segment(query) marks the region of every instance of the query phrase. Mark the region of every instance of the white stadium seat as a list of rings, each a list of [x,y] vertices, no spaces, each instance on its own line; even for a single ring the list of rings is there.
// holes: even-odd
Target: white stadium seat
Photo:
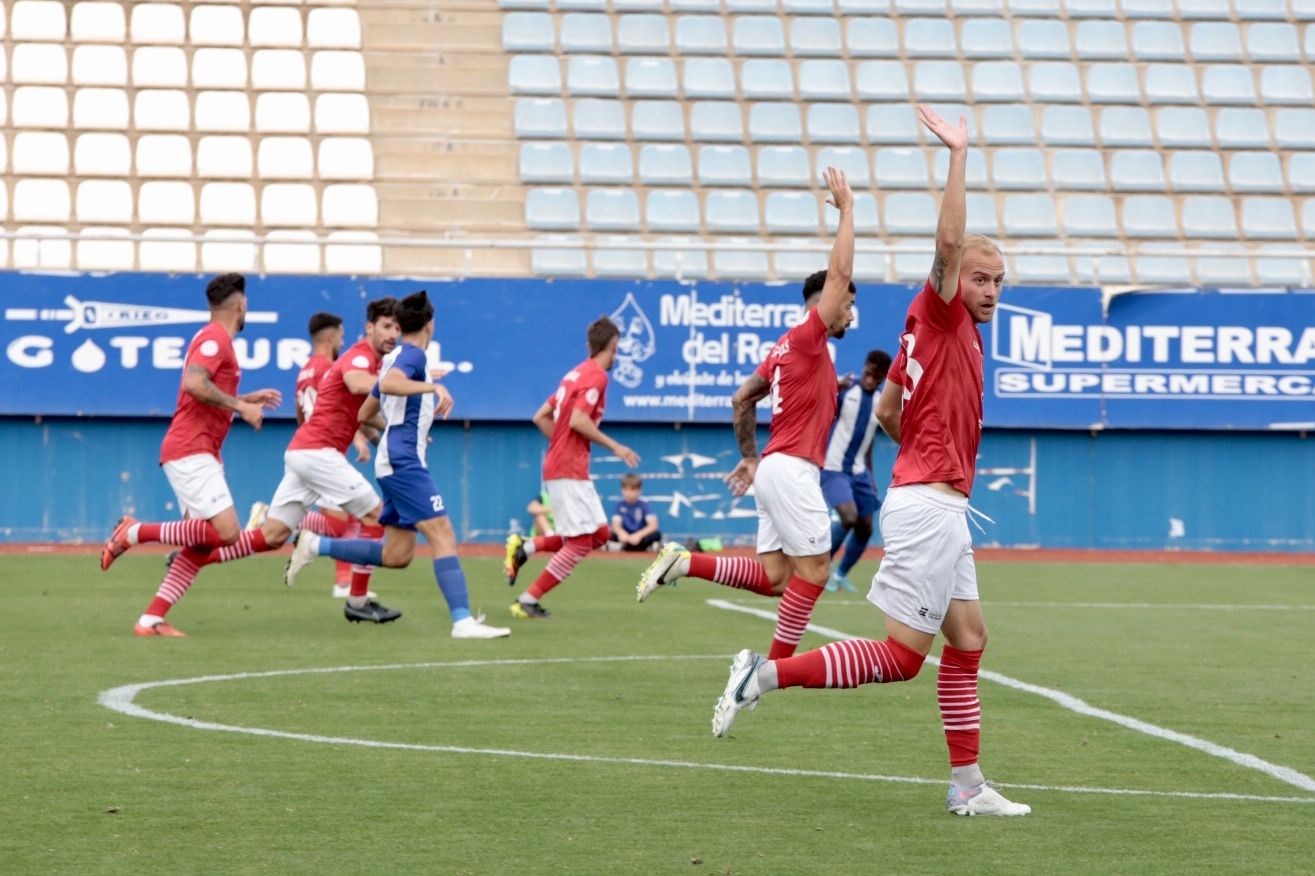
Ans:
[[[204,241],[201,245],[201,270],[208,273],[216,273],[228,271],[253,272],[258,269],[257,262],[258,249],[254,241],[255,233],[244,229],[211,229],[203,234]]]
[[[245,29],[241,8],[235,5],[196,5],[191,8],[188,32],[190,43],[196,46],[229,46],[240,47],[244,44]]]
[[[143,231],[144,240],[139,244],[138,259],[140,269],[144,271],[175,272],[194,272],[197,267],[197,245],[190,240],[180,239],[188,236],[190,232],[180,229],[170,229],[148,228]]]
[[[294,8],[263,6],[257,6],[251,9],[248,19],[248,41],[253,48],[277,47],[298,48],[302,43],[302,21],[300,11]]]
[[[132,82],[137,87],[185,87],[189,83],[187,56],[181,48],[171,47],[148,46],[134,49],[132,61]]]
[[[138,218],[140,222],[148,224],[181,225],[192,225],[195,220],[195,195],[192,184],[185,182],[149,181],[140,184],[138,190]]]
[[[124,180],[91,180],[78,183],[76,198],[76,219],[81,224],[106,223],[128,224],[132,222],[134,211],[132,187]]]
[[[307,44],[313,48],[330,48],[359,49],[361,44],[360,20],[356,10],[343,8],[314,8],[309,13],[307,27]]]
[[[198,176],[204,179],[233,179],[250,180],[252,176],[252,152],[251,143],[248,137],[240,135],[203,136],[197,143],[196,170]]]
[[[37,43],[20,43],[13,48],[10,65],[10,80],[17,84],[38,84],[61,85],[68,81],[68,62],[64,47],[60,45]]]
[[[132,6],[130,31],[133,43],[141,45],[182,45],[185,40],[185,27],[182,6],[160,3],[137,3]]]
[[[368,134],[370,117],[368,104],[363,94],[328,93],[317,95],[315,102],[315,130],[322,134]]]
[[[25,225],[17,229],[18,236],[13,243],[13,267],[20,269],[63,270],[72,267],[72,245],[68,239],[57,239],[57,235],[67,235],[67,229],[57,226]]]
[[[68,126],[69,114],[66,92],[63,88],[40,86],[23,86],[15,89],[13,93],[13,104],[11,112],[12,124],[16,127],[49,128],[63,128]]]
[[[134,243],[129,240],[110,240],[89,238],[119,237],[126,238],[129,234],[128,229],[119,227],[85,226],[79,234],[79,239],[76,243],[76,267],[82,271],[129,271],[134,269]]]
[[[247,183],[220,182],[202,184],[200,198],[200,212],[199,216],[201,224],[209,226],[235,226],[248,227],[255,224],[256,214],[255,194],[251,185]]]
[[[205,91],[197,94],[195,101],[195,129],[204,132],[236,132],[248,133],[251,129],[251,110],[247,95],[241,92],[223,91]]]
[[[314,174],[314,165],[310,141],[302,137],[265,137],[260,140],[258,148],[257,164],[259,176],[263,179],[310,179]]]
[[[331,184],[323,189],[322,203],[323,225],[333,227],[356,228],[372,228],[378,225],[378,207],[376,193],[371,185],[340,184]]]
[[[251,65],[251,81],[253,90],[302,90],[306,88],[307,78],[305,57],[301,51],[287,49],[261,49],[253,53]],[[359,53],[351,53],[359,59]]]
[[[129,125],[129,106],[126,92],[120,89],[100,88],[82,88],[75,91],[73,111],[73,126],[79,129],[95,129],[126,130]]]
[[[15,42],[48,40],[62,42],[66,35],[66,4],[52,0],[18,0],[11,5],[10,33]]]
[[[120,178],[129,176],[132,171],[132,156],[129,140],[126,135],[117,133],[88,133],[77,136],[74,148],[74,171],[76,175],[87,177],[103,176]]]
[[[362,53],[355,51],[319,51],[313,55],[311,63],[311,82],[313,90],[322,91],[363,91],[365,87],[365,67]]]
[[[376,245],[368,245],[372,241],[377,241],[377,235],[371,232],[355,231],[332,231],[327,236],[329,240],[339,242],[326,245],[324,254],[325,270],[330,273],[355,275],[360,274],[379,274],[382,269],[382,249]]]
[[[247,84],[247,69],[245,53],[241,49],[223,48],[197,48],[192,56],[191,83],[194,88],[244,89]]]
[[[63,176],[68,173],[70,160],[67,137],[62,133],[36,132],[19,132],[14,137],[11,158],[13,171],[16,176],[35,175]]]
[[[310,128],[310,105],[306,95],[295,93],[265,92],[257,97],[255,112],[255,129],[262,133],[307,133]]]
[[[193,170],[193,156],[191,144],[186,136],[174,134],[148,134],[137,137],[136,146],[136,176],[141,177],[190,177]]]
[[[17,222],[53,222],[60,223],[69,221],[71,212],[71,203],[68,183],[62,180],[44,179],[21,179],[15,183],[13,191],[13,219]]]
[[[180,90],[140,90],[135,96],[133,112],[133,126],[138,130],[162,130],[185,131],[189,129],[191,116],[186,93]],[[198,111],[201,105],[202,94],[198,99]],[[198,126],[201,118],[201,113],[197,112]]]
[[[126,34],[126,23],[123,5],[117,2],[78,2],[73,5],[71,20],[71,37],[76,42],[87,42],[120,44],[124,42]]]
[[[82,45],[74,49],[71,65],[71,77],[74,85],[97,85],[122,86],[127,83],[127,60],[125,50],[120,46],[92,45]]]
[[[311,274],[319,273],[321,268],[321,251],[319,245],[315,243],[315,235],[313,231],[297,230],[274,230],[268,232],[261,254],[262,269],[268,273]]]
[[[369,180],[374,178],[374,158],[370,141],[364,138],[342,137],[332,137],[322,139],[319,146],[316,176],[321,179],[330,180]]]
[[[284,183],[265,184],[261,193],[260,206],[261,223],[265,226],[307,228],[316,226],[318,214],[318,206],[314,187],[308,184]]]

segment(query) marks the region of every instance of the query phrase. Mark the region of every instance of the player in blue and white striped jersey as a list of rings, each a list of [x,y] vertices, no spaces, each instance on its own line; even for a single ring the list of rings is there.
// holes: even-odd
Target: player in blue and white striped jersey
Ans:
[[[843,589],[853,592],[855,588],[846,576],[861,557],[871,537],[873,516],[881,504],[871,473],[871,446],[879,426],[876,415],[877,393],[891,365],[891,356],[883,350],[873,350],[868,353],[860,380],[840,390],[836,417],[827,447],[821,480],[824,497],[839,518],[832,526],[831,556],[835,555],[848,535],[849,542],[839,565],[834,569],[825,589],[832,592]]]

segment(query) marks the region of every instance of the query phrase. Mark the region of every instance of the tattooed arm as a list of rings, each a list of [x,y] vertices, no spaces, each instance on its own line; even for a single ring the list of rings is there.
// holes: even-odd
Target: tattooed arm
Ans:
[[[263,412],[261,403],[239,398],[222,391],[212,381],[211,373],[204,367],[193,364],[186,367],[182,389],[201,402],[232,411],[237,412],[242,419],[257,429],[261,427],[263,420]]]
[[[757,421],[756,408],[759,401],[767,396],[770,389],[769,382],[755,372],[742,385],[733,396],[733,425],[742,459],[726,480],[734,496],[744,495],[753,482],[758,463],[758,451],[756,437]]]

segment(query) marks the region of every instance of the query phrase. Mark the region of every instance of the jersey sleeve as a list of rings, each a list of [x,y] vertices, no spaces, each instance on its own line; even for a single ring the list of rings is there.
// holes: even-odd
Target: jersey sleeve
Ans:
[[[356,371],[370,371],[372,366],[372,361],[370,357],[364,353],[358,352],[351,355],[343,361],[340,370],[343,375],[349,372]]]
[[[592,378],[577,385],[572,406],[573,409],[580,410],[590,415],[604,402],[606,387],[606,376],[602,375],[598,378]]]
[[[906,359],[906,355],[902,344],[888,372],[886,380],[902,387],[905,387]]]
[[[805,353],[814,355],[826,348],[826,341],[829,333],[815,307],[809,310],[803,320],[788,332],[792,349],[797,349]]]
[[[939,331],[951,331],[955,330],[961,318],[966,315],[962,302],[962,292],[961,283],[957,289],[954,297],[948,304],[942,299],[928,279],[925,283],[922,291],[919,296],[919,308],[926,324]]]
[[[213,377],[222,366],[231,362],[235,365],[235,354],[231,345],[223,343],[212,334],[208,333],[204,337],[198,336],[194,341],[187,354],[186,365],[196,365],[202,367]]]

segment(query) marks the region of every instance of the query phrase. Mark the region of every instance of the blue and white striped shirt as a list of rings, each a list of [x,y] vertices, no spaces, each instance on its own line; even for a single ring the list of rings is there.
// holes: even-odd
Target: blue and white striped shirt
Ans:
[[[825,456],[824,469],[852,475],[863,474],[866,470],[866,458],[879,425],[876,416],[876,398],[879,390],[869,393],[864,391],[858,382],[840,395],[836,419],[833,424]]]
[[[375,457],[375,473],[377,477],[391,476],[396,469],[420,467],[427,468],[426,452],[428,436],[433,420],[437,398],[431,392],[408,396],[397,396],[381,393],[377,382],[371,393],[379,399],[386,426]],[[425,351],[409,343],[401,342],[383,359],[380,371],[380,380],[391,368],[397,368],[408,379],[431,383]]]

